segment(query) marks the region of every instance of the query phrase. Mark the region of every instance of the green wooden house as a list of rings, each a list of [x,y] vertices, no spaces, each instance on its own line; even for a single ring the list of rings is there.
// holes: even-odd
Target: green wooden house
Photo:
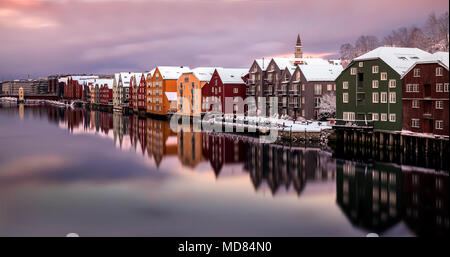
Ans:
[[[402,128],[402,85],[401,76],[417,61],[431,58],[431,54],[417,48],[380,47],[371,51],[352,60],[352,61],[336,79],[336,125],[353,124],[372,127],[377,130],[400,131]]]

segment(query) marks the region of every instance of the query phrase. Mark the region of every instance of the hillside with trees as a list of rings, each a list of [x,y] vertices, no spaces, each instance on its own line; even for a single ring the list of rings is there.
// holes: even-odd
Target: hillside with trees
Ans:
[[[430,14],[422,27],[413,26],[411,27],[402,27],[392,31],[381,40],[372,35],[362,35],[356,40],[354,44],[348,43],[341,45],[340,50],[341,59],[344,67],[354,58],[380,46],[413,47],[419,48],[432,53],[439,51],[449,51],[449,13],[445,12],[438,16],[434,13]]]

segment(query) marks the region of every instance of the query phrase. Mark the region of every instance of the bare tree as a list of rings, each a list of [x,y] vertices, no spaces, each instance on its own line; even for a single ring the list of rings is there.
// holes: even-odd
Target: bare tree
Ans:
[[[438,17],[433,13],[431,13],[425,23],[424,28],[425,34],[428,36],[430,45],[429,50],[433,52],[436,51],[449,51],[449,13],[445,12]]]

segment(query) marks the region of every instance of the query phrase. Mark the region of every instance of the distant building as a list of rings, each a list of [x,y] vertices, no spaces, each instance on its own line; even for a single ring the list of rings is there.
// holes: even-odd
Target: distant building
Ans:
[[[24,96],[31,95],[48,94],[48,80],[46,79],[28,79],[26,80],[20,80],[6,81],[2,83],[1,92],[5,95],[18,95],[19,89],[19,88],[23,88]]]

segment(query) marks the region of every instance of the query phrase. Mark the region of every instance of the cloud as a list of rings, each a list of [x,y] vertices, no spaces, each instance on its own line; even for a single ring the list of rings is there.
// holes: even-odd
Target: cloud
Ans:
[[[297,33],[301,34],[304,51],[312,55],[327,56],[338,51],[341,44],[354,41],[361,34],[382,36],[399,26],[422,25],[429,12],[448,10],[448,2],[443,0],[431,0],[426,2],[417,0],[391,2],[387,0],[371,1],[344,0],[340,1],[324,0],[243,1],[223,0],[219,2],[202,0],[167,1],[163,0],[143,1],[96,0],[22,1],[5,0],[0,2],[0,32],[2,36],[2,46],[0,50],[0,80],[32,76],[44,76],[55,73],[102,72],[114,72],[122,70],[148,70],[157,65],[215,66],[246,67],[255,58],[293,54]],[[384,13],[381,20],[379,13]]]

